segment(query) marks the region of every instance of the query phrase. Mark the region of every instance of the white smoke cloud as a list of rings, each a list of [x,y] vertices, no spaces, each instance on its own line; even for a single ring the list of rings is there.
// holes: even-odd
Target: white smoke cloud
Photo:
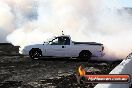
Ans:
[[[0,2],[0,42],[6,42],[6,36],[14,30],[13,24],[14,25],[13,23],[14,17],[12,13],[11,14],[11,9],[6,3],[2,2]]]
[[[31,0],[0,0],[0,42],[2,43],[7,42],[6,37],[12,32],[18,28],[23,26],[29,19],[30,21],[31,16],[32,18],[35,17],[33,18],[37,17],[37,12],[36,10],[32,8],[33,3],[31,3]]]
[[[7,28],[11,28],[14,29],[10,35],[8,35],[7,40],[15,45],[25,46],[25,45],[42,42],[52,34],[57,35],[61,34],[62,29],[63,30],[65,34],[71,35],[72,39],[78,41],[89,41],[100,42],[104,44],[105,46],[106,52],[111,56],[125,57],[127,55],[132,51],[132,47],[131,46],[132,42],[131,37],[132,29],[131,22],[132,24],[131,16],[125,13],[121,14],[117,9],[121,9],[121,6],[119,5],[117,0],[86,0],[1,0],[1,4],[2,3],[6,4],[4,5],[6,6],[0,7],[6,9],[7,13],[6,15],[11,15],[5,20],[4,20],[6,25],[7,26],[3,27],[5,31],[6,29],[7,34],[9,34],[8,30],[10,30]],[[0,21],[0,23],[5,23],[2,21]],[[3,18],[4,15],[0,15]],[[10,27],[10,25],[13,25],[13,27]],[[8,22],[5,21],[7,20]]]
[[[47,32],[45,33],[38,29],[36,29],[35,24],[33,22],[29,22],[22,26],[21,28],[16,30],[10,35],[8,35],[7,40],[11,41],[12,42],[13,40],[13,44],[16,45],[21,45],[19,46],[23,47],[27,45],[39,43],[41,44],[45,41],[43,40],[46,40],[52,36],[52,34]]]

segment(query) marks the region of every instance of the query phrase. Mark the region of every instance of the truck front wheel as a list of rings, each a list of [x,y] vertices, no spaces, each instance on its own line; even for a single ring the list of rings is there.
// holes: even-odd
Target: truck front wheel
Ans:
[[[85,51],[81,51],[79,55],[79,58],[84,60],[88,60],[92,58],[91,57],[92,55],[90,51],[84,50]]]
[[[42,51],[39,49],[31,49],[29,52],[29,56],[33,59],[40,59],[38,58],[42,56]]]

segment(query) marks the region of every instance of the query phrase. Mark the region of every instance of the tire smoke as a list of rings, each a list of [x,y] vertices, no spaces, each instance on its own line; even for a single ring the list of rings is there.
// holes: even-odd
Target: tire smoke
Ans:
[[[74,41],[98,42],[103,43],[105,47],[106,57],[111,58],[123,58],[127,56],[132,50],[132,45],[131,47],[132,41],[131,36],[132,32],[132,28],[131,24],[132,22],[132,18],[130,14],[129,14],[122,8],[117,0],[84,0],[30,0],[0,0],[0,20],[0,24],[1,36],[0,40],[4,42],[6,41],[10,42],[15,45],[25,46],[31,44],[37,43],[41,43],[51,36],[56,35],[60,35],[62,30],[64,31],[64,34],[70,35]]]

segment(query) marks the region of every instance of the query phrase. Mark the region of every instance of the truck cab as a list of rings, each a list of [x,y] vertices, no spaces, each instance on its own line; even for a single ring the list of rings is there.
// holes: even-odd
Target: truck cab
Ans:
[[[45,52],[43,52],[44,57],[45,56],[49,56],[62,57],[69,57],[69,52],[66,52],[70,50],[72,42],[70,36],[62,35],[63,36],[58,36],[53,38],[52,40],[47,43],[49,44],[44,45],[43,48]]]

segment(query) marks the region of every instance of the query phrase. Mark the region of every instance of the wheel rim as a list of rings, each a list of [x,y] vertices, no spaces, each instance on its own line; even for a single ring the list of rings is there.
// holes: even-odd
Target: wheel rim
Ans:
[[[35,51],[31,53],[31,57],[34,59],[39,59],[37,58],[41,56],[40,52],[36,51]]]
[[[81,55],[85,58],[90,56],[89,55],[86,51],[85,53],[82,54],[84,55]]]
[[[88,52],[82,52],[80,55],[80,57],[86,59],[90,59],[91,58],[91,54]]]
[[[83,54],[83,57],[88,57],[89,56],[87,52]]]

